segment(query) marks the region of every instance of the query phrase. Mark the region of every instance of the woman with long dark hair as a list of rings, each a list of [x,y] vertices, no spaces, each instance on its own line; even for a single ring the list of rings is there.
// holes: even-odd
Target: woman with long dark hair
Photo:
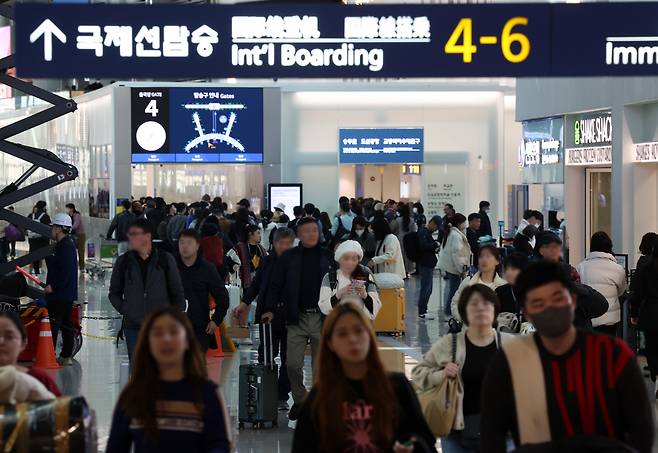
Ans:
[[[447,283],[444,298],[444,314],[449,317],[452,314],[451,305],[453,298],[470,263],[471,249],[465,232],[466,226],[466,217],[460,213],[455,213],[448,221],[446,225],[446,231],[443,237],[442,247],[439,254],[439,267],[446,275]]]
[[[239,271],[242,287],[245,291],[251,284],[253,278],[267,252],[260,243],[261,241],[261,229],[255,225],[248,225],[243,228],[240,242],[236,245],[235,249],[241,263]]]
[[[399,275],[403,279],[406,275],[400,242],[395,234],[393,234],[386,218],[382,216],[374,219],[371,225],[377,244],[375,255],[367,264],[376,273],[391,273]]]
[[[205,360],[196,341],[192,326],[186,315],[173,307],[165,307],[152,312],[144,322],[137,341],[131,378],[119,398],[114,414],[106,453],[189,452],[229,453],[230,449],[230,433],[225,405],[217,385],[208,380]]]
[[[401,246],[406,273],[410,274],[414,272],[416,267],[415,263],[408,258],[405,250],[404,249],[404,237],[410,233],[417,233],[418,227],[411,217],[411,211],[408,204],[400,204],[398,208],[398,214],[400,215],[391,222],[391,229],[396,235]]]
[[[27,345],[28,339],[24,325],[18,313],[14,311],[0,311],[0,337],[4,339],[4,343],[0,350],[0,367],[14,366],[18,372],[26,373],[34,378],[43,384],[47,390],[53,394],[53,398],[61,396],[60,390],[52,378],[43,369],[34,367],[28,368],[18,364],[18,356],[23,352]]]
[[[419,228],[427,223],[427,219],[424,213],[425,211],[423,206],[421,202],[417,202],[413,204],[412,212],[415,222]]]
[[[434,451],[435,439],[422,414],[415,392],[403,374],[385,372],[377,347],[376,338],[369,321],[359,306],[348,302],[336,306],[324,321],[316,374],[317,378],[314,387],[303,404],[294,434],[292,453],[327,453],[361,451],[405,453]]]

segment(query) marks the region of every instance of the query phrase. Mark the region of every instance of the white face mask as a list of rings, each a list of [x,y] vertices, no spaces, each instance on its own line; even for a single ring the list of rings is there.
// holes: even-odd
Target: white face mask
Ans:
[[[418,210],[415,206],[412,210],[413,213],[416,214],[418,213]]]
[[[357,229],[356,231],[355,229],[355,234],[359,237],[360,237],[364,234],[365,230],[361,229],[362,230]]]
[[[276,224],[277,228],[285,228],[289,225],[286,223],[278,223]]]

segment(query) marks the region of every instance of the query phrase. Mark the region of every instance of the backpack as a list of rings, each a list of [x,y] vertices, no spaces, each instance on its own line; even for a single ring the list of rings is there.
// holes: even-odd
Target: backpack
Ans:
[[[341,240],[346,236],[350,234],[350,231],[345,228],[342,221],[340,216],[337,216],[338,224],[338,225],[335,236],[334,237],[339,240]]]
[[[329,276],[329,280],[330,288],[332,292],[337,288],[338,282],[338,274],[337,276],[338,269],[334,267],[331,267],[328,274]],[[368,276],[372,274],[371,270],[365,266],[360,263],[357,268],[359,271]],[[369,278],[366,282],[366,289],[369,284],[373,283]]]
[[[204,258],[208,261],[214,264],[218,268],[223,265],[224,257],[224,244],[223,239],[217,235],[212,236],[206,236],[201,239],[201,251]]]
[[[420,240],[417,232],[408,232],[403,238],[403,243],[404,251],[409,260],[416,262],[420,259],[421,255],[420,246]]]
[[[28,229],[27,234],[28,239],[33,239],[45,237],[40,234],[39,233],[29,230]],[[36,218],[32,217],[32,220],[39,222],[41,222],[41,220],[45,214],[45,210]]]

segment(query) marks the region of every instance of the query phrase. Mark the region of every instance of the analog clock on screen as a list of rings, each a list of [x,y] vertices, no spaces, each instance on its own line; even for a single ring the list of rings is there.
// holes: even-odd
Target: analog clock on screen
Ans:
[[[164,127],[160,123],[153,121],[148,121],[143,123],[137,128],[136,135],[136,139],[139,146],[146,151],[156,151],[163,147],[166,141],[167,135]]]

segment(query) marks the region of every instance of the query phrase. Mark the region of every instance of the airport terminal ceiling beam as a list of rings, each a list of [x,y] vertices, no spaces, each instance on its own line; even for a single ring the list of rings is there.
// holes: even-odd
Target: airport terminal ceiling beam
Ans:
[[[0,128],[0,151],[32,164],[17,180],[0,190],[0,218],[29,231],[50,237],[50,227],[9,210],[6,207],[43,192],[65,182],[73,180],[79,175],[76,167],[63,161],[53,153],[45,149],[36,148],[12,142],[6,139],[48,122],[76,110],[77,106],[73,100],[64,98],[7,74],[7,70],[15,66],[13,54],[0,60],[0,82],[21,92],[52,104],[52,106]],[[14,270],[16,266],[23,266],[52,254],[54,246],[48,245],[14,260],[0,264],[0,277]],[[42,168],[54,174],[22,186],[35,172]],[[0,15],[13,20],[13,8],[5,1],[0,1]]]

